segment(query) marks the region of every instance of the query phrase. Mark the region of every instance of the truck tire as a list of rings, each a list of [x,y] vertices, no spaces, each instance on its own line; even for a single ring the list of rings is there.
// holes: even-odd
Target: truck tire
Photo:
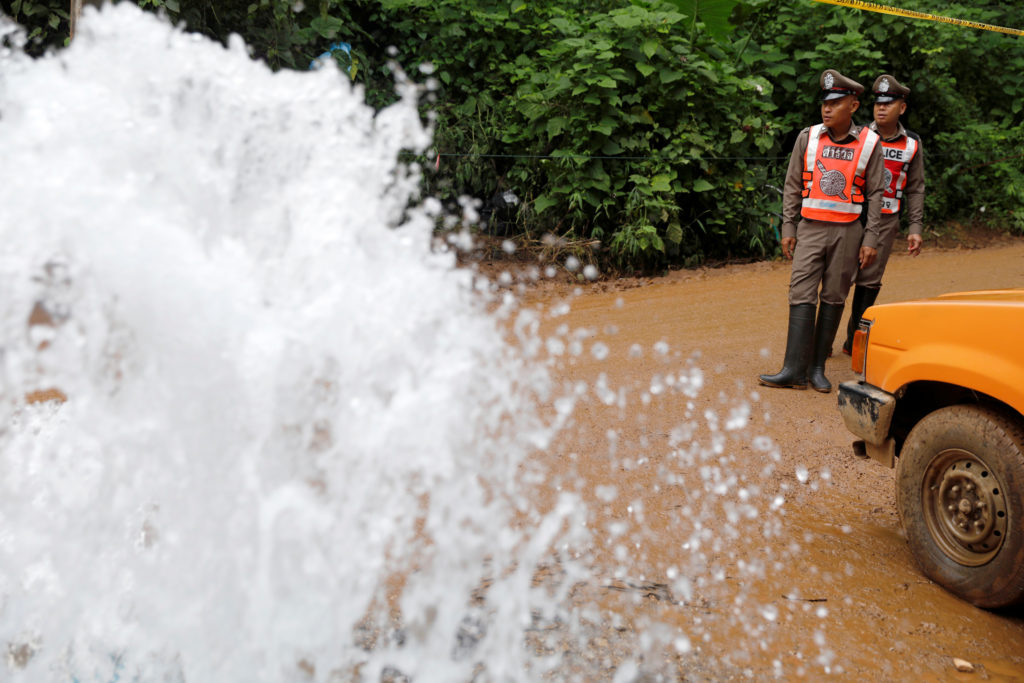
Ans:
[[[925,575],[959,597],[979,607],[994,609],[1024,602],[1024,427],[1019,416],[996,408],[973,405],[958,405],[939,409],[923,418],[910,432],[897,462],[897,501],[902,522],[914,559]]]

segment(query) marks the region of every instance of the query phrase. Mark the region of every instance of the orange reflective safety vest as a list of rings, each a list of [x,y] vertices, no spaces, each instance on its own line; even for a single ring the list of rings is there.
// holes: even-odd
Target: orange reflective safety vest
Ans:
[[[866,167],[873,151],[881,138],[867,127],[863,127],[855,140],[842,144],[834,142],[828,137],[824,124],[819,124],[810,128],[802,178],[804,187],[801,214],[806,219],[845,223],[857,220],[863,209],[864,198],[863,189]]]
[[[919,149],[918,141],[907,134],[896,140],[889,142],[881,140],[885,169],[884,183],[885,187],[880,211],[884,214],[894,214],[899,212],[904,189],[907,183],[909,166]]]

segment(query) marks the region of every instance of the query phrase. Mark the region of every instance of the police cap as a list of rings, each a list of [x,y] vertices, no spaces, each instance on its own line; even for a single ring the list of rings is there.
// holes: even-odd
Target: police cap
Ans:
[[[827,69],[820,75],[820,83],[821,91],[820,100],[824,101],[836,99],[850,95],[858,96],[864,91],[864,87],[860,84],[844,76],[834,69]]]
[[[892,76],[887,74],[883,74],[877,78],[874,82],[872,90],[875,97],[875,101],[881,103],[891,102],[898,99],[905,99],[910,92],[910,89],[902,85]]]

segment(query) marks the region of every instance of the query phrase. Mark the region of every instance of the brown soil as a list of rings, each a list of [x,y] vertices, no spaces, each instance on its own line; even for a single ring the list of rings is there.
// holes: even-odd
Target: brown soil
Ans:
[[[756,375],[779,370],[785,343],[789,262],[776,261],[672,272],[663,277],[576,284],[558,278],[531,280],[521,289],[525,307],[541,312],[541,335],[580,342],[581,353],[564,352],[556,363],[558,378],[587,387],[560,441],[544,456],[557,475],[550,483],[579,490],[594,503],[602,486],[615,486],[617,496],[598,512],[593,528],[604,529],[617,520],[630,524],[630,531],[595,550],[610,571],[607,579],[581,587],[577,595],[623,617],[590,646],[615,653],[615,636],[665,624],[687,635],[693,650],[683,649],[676,662],[679,680],[965,680],[1024,681],[1024,608],[995,614],[961,602],[919,574],[908,551],[895,507],[894,471],[852,455],[851,440],[836,409],[836,394],[759,387]],[[891,259],[878,303],[926,297],[950,291],[1024,286],[1024,239],[967,231],[928,241],[918,258],[897,252]],[[708,491],[697,472],[729,473],[756,492],[762,511],[755,522],[729,522],[727,507],[693,511]],[[697,556],[688,541],[697,523],[731,538]],[[847,357],[837,353],[826,368],[832,383],[854,378]],[[749,407],[745,429],[731,432],[718,426],[737,405]],[[703,373],[704,386],[694,393],[678,380],[697,368]],[[677,572],[689,573],[696,586],[691,596],[679,587]],[[609,677],[628,652],[620,652],[605,661]],[[746,615],[756,603],[767,616],[755,625]],[[971,662],[975,673],[957,672],[954,657]],[[768,513],[766,500],[785,499],[777,512]],[[778,522],[768,542],[760,525]],[[680,456],[685,451],[700,443],[700,455]],[[770,436],[772,449],[756,438]]]

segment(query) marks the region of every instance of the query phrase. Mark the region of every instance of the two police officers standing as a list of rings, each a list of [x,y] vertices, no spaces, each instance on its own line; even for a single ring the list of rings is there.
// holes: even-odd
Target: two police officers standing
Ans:
[[[885,170],[879,134],[852,121],[865,87],[831,68],[820,74],[822,123],[802,130],[795,141],[784,184],[781,244],[784,255],[793,261],[789,292],[789,324],[783,370],[773,375],[759,375],[759,383],[772,387],[806,389],[809,383],[817,391],[830,393],[832,385],[823,372],[841,319],[847,294],[858,269],[867,269],[876,259],[881,236],[880,220]],[[862,227],[861,214],[866,212],[866,219]]]
[[[789,324],[783,370],[773,375],[759,375],[760,384],[773,387],[804,389],[810,384],[815,390],[826,393],[833,387],[824,374],[825,361],[830,355],[849,289],[856,282],[844,353],[851,353],[852,336],[865,309],[875,302],[904,207],[908,221],[908,252],[916,257],[921,250],[924,190],[923,156],[918,136],[906,130],[900,121],[910,90],[886,73],[873,82],[874,118],[870,126],[861,127],[852,122],[864,87],[831,68],[820,74],[822,123],[800,131],[791,155],[784,186],[781,247],[784,255],[793,261],[789,293]]]

